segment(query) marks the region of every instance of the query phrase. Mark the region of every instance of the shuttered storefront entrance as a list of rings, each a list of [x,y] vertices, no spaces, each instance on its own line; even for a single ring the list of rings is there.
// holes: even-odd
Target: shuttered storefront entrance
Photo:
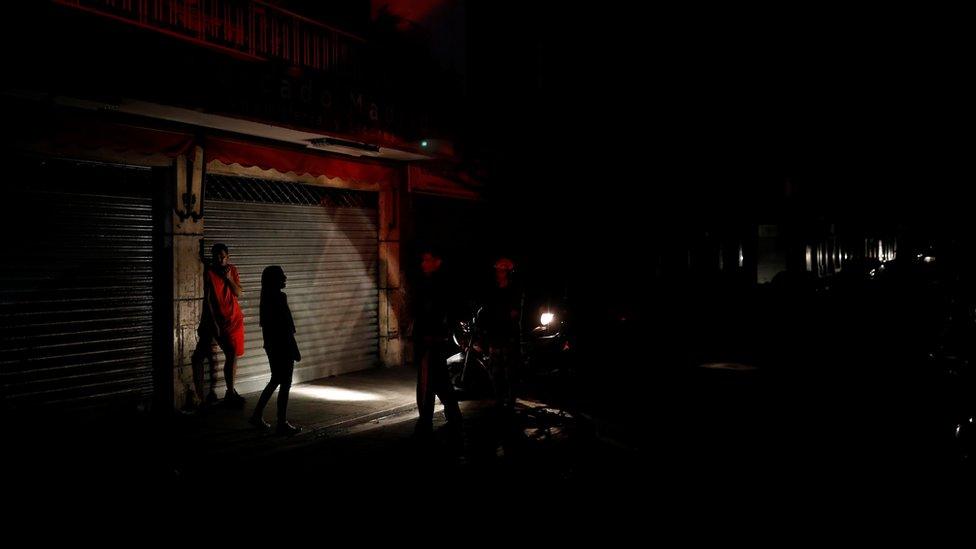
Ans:
[[[153,288],[153,244],[152,177],[149,169],[90,163],[5,157],[4,196],[0,225],[0,385],[4,408],[18,410],[128,405],[148,401],[152,394]]]
[[[207,255],[213,243],[223,241],[230,249],[230,261],[238,267],[244,292],[240,303],[245,316],[245,354],[239,362],[236,382],[239,392],[259,391],[270,376],[259,323],[260,280],[263,269],[271,265],[281,265],[287,277],[286,292],[293,315],[303,360],[295,366],[294,382],[299,382],[369,368],[378,363],[378,247],[376,194],[330,189],[293,183],[208,174],[206,183],[205,218],[205,247]]]

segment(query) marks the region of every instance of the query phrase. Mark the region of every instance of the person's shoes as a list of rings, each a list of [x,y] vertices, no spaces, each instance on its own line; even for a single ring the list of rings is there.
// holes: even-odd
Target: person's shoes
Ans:
[[[204,400],[202,404],[205,406],[211,406],[218,402],[218,396],[214,391],[210,391]]]
[[[236,392],[229,392],[225,395],[224,399],[225,405],[237,408],[243,407],[245,403],[245,399],[235,391]]]
[[[262,429],[268,429],[272,426],[262,418],[264,417],[256,415],[252,415],[248,421],[252,426]]]
[[[299,433],[302,429],[301,427],[292,425],[286,421],[286,422],[278,424],[276,430],[276,434],[290,436]]]

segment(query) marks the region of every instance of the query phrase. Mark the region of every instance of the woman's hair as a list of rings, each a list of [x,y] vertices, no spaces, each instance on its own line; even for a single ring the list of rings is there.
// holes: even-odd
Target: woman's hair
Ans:
[[[270,311],[270,300],[280,293],[281,287],[281,282],[284,278],[284,273],[282,268],[276,265],[272,265],[265,268],[262,273],[261,284],[261,293],[259,309],[260,311],[260,325],[264,326],[267,321],[275,321],[269,317]]]

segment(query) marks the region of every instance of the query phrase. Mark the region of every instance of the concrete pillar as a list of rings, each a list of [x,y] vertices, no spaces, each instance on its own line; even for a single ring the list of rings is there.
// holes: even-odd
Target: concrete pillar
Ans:
[[[200,244],[204,231],[203,218],[186,214],[199,213],[202,199],[202,149],[197,147],[195,152],[196,162],[192,162],[184,155],[177,158],[174,182],[175,208],[171,209],[171,231],[167,236],[171,242],[173,287],[172,301],[173,321],[173,405],[177,408],[185,408],[195,403],[190,357],[198,342],[197,329],[202,310],[203,298],[203,264],[200,258]]]
[[[405,321],[405,295],[403,281],[403,266],[401,260],[401,224],[402,220],[405,177],[401,177],[392,184],[381,189],[379,195],[379,346],[381,364],[386,367],[402,366],[404,362],[403,329]]]

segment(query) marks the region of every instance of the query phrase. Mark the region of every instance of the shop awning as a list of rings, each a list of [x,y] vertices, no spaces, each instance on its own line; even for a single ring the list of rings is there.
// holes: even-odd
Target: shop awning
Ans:
[[[263,170],[274,170],[283,174],[290,173],[315,177],[338,178],[350,182],[385,184],[396,182],[397,171],[394,167],[366,160],[351,160],[309,152],[252,143],[244,141],[225,138],[208,138],[203,146],[208,163],[215,160],[229,166],[236,164],[244,168],[257,167]]]

